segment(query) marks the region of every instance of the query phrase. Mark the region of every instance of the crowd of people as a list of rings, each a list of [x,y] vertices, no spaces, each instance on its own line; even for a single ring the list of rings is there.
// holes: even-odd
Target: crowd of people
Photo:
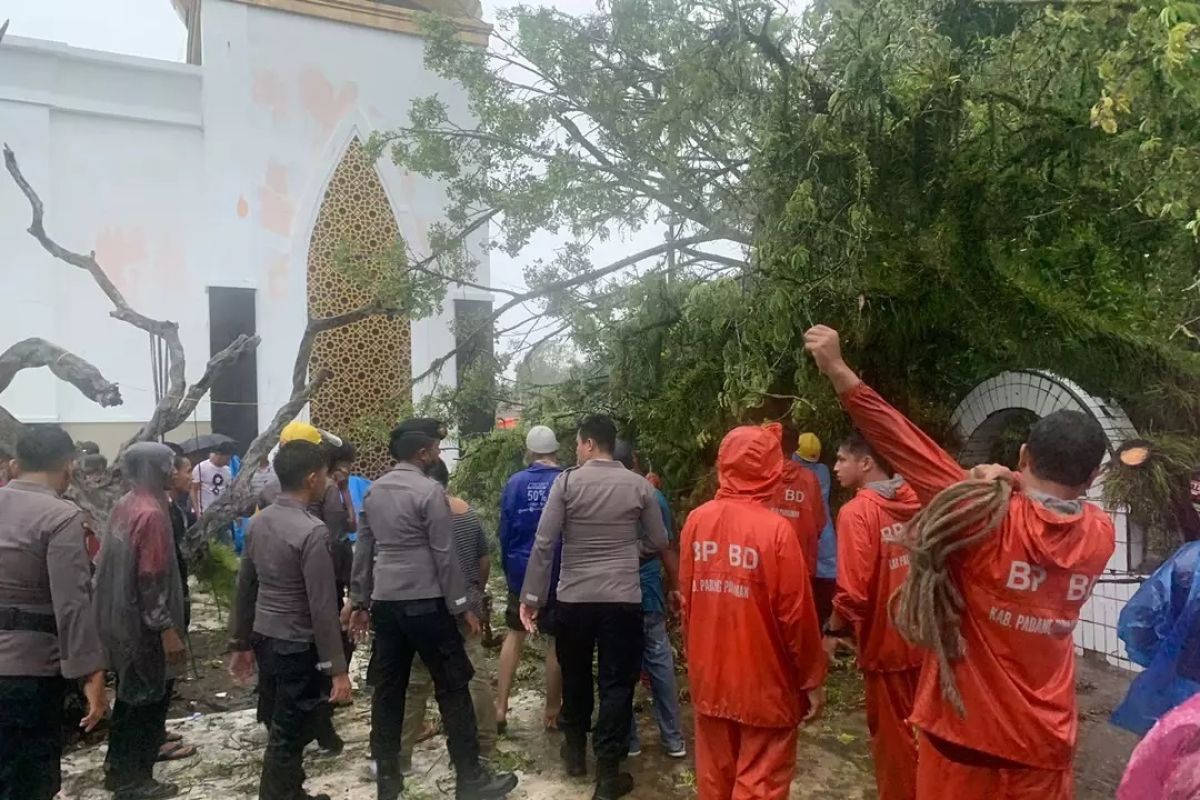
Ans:
[[[821,716],[829,661],[840,649],[854,654],[863,676],[876,782],[882,800],[1070,798],[1077,727],[1072,628],[1115,543],[1110,518],[1080,499],[1097,473],[1107,444],[1099,424],[1082,414],[1057,411],[1034,424],[1017,472],[990,466],[968,472],[860,379],[842,359],[837,332],[819,325],[806,334],[807,347],[857,429],[838,448],[832,474],[853,496],[831,517],[829,473],[817,437],[777,423],[736,427],[720,443],[716,497],[689,513],[677,538],[667,501],[611,418],[590,416],[577,427],[574,467],[562,467],[555,432],[537,425],[527,435],[528,466],[510,478],[500,500],[499,560],[509,595],[495,693],[479,637],[491,558],[478,514],[451,492],[440,448],[446,428],[433,419],[407,419],[392,430],[389,448],[395,463],[356,503],[348,488],[353,448],[303,422],[292,423],[254,480],[260,506],[246,529],[231,627],[231,673],[241,682],[258,681],[258,718],[269,730],[258,795],[263,800],[318,800],[305,791],[304,748],[311,742],[336,755],[342,748],[331,710],[352,696],[349,665],[357,647],[370,639],[371,769],[378,800],[398,800],[431,693],[439,706],[459,800],[506,797],[519,779],[486,766],[507,721],[515,674],[530,633],[545,641],[545,729],[562,731],[561,760],[568,776],[595,775],[594,800],[616,800],[634,789],[622,762],[642,751],[633,709],[638,678],[647,675],[663,752],[672,759],[688,757],[668,619],[680,618],[694,718],[694,755],[700,800],[781,800],[788,797],[796,768],[798,728]],[[77,681],[87,698],[86,730],[109,714],[105,674],[116,673],[106,780],[116,800],[172,797],[178,789],[152,777],[156,759],[193,753],[164,727],[171,688],[186,660],[187,582],[178,536],[231,478],[225,451],[193,465],[162,444],[135,444],[122,454],[121,471],[130,488],[113,510],[91,565],[81,511],[63,498],[78,451],[68,435],[54,426],[29,426],[18,445],[13,473],[0,498],[0,799],[50,800],[59,789],[62,694]],[[1014,489],[996,528],[959,532],[974,544],[934,563],[912,556],[922,511],[944,490],[969,478],[1010,483]],[[954,595],[963,655],[948,665],[904,638],[894,621],[890,605],[912,570],[936,573]],[[946,698],[948,682],[960,692],[965,714]]]

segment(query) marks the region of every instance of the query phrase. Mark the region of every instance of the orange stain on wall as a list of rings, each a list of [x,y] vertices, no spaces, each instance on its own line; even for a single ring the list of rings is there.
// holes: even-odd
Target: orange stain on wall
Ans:
[[[287,237],[290,233],[294,210],[288,191],[288,178],[287,167],[273,160],[268,163],[264,185],[259,189],[260,213],[260,224],[265,229]]]
[[[135,284],[136,272],[133,267],[147,259],[148,251],[144,232],[140,229],[125,229],[117,227],[105,227],[97,236],[95,247],[95,255],[98,262],[115,285],[124,292],[128,292]]]
[[[236,213],[239,218],[244,219],[249,215],[249,205],[244,196],[240,195],[239,196],[236,207]]]
[[[333,85],[319,69],[310,68],[301,73],[299,80],[301,102],[304,109],[321,127],[321,140],[327,139],[338,123],[354,106],[358,97],[358,88],[354,82],[346,82],[335,92]]]

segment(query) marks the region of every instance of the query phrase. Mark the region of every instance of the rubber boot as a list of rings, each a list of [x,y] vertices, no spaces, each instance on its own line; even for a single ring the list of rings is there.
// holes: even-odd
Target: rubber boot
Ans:
[[[401,773],[399,760],[398,756],[390,759],[377,759],[377,800],[398,800],[404,788],[404,779]]]
[[[560,755],[564,762],[567,774],[571,777],[581,777],[587,775],[586,760],[586,734],[582,736],[576,736],[568,733],[560,749]]]
[[[592,800],[616,800],[633,792],[634,782],[632,775],[619,771],[619,759],[597,759],[597,784]]]
[[[456,800],[499,800],[506,797],[517,785],[518,779],[516,775],[511,773],[491,773],[478,764],[471,768],[460,769],[457,775],[455,795]]]

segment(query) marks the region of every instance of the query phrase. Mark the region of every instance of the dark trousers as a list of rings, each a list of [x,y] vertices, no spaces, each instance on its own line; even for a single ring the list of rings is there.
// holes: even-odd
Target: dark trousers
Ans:
[[[570,747],[583,749],[594,708],[593,654],[598,648],[598,666],[599,712],[594,730],[593,747],[597,760],[613,763],[627,755],[630,727],[632,723],[634,690],[641,670],[643,647],[643,617],[641,604],[595,603],[568,603],[559,601],[557,606],[556,631],[556,649],[563,676],[563,703],[559,723]]]
[[[318,670],[319,657],[315,644],[292,642],[258,636],[254,645],[259,672],[259,692],[258,719],[268,725],[269,733],[263,764],[259,796],[260,800],[292,800],[304,796],[303,750],[323,726],[327,726],[332,709],[328,701],[332,678]]]
[[[430,673],[446,733],[451,760],[459,776],[476,772],[479,764],[479,745],[474,708],[468,687],[474,673],[455,621],[440,598],[433,600],[375,602],[371,608],[375,635],[368,679],[374,689],[372,708],[371,752],[380,763],[381,774],[397,770],[401,748],[405,702],[413,659],[418,654]]]
[[[0,800],[52,800],[61,788],[61,759],[63,744],[62,713],[67,682],[60,677],[0,677]]]
[[[118,698],[114,704],[110,726],[108,755],[107,760],[112,785],[117,788],[125,788],[152,780],[154,767],[163,740],[170,695],[165,694],[160,700],[145,704],[134,705]]]

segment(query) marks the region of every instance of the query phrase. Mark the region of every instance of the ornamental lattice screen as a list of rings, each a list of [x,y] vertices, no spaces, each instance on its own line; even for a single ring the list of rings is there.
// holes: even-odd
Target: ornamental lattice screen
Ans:
[[[363,286],[378,270],[377,260],[399,241],[399,230],[378,173],[357,137],[351,143],[328,184],[311,238],[307,267],[308,314],[317,318],[353,311],[370,301],[371,295]],[[377,410],[391,398],[411,399],[411,323],[408,319],[375,317],[319,335],[315,343],[310,364],[312,371],[327,367],[334,375],[311,401],[312,424],[345,436],[356,420]],[[384,442],[355,442],[359,450],[358,470],[372,480],[391,466]],[[365,268],[357,269],[353,282],[338,265],[348,256]]]

